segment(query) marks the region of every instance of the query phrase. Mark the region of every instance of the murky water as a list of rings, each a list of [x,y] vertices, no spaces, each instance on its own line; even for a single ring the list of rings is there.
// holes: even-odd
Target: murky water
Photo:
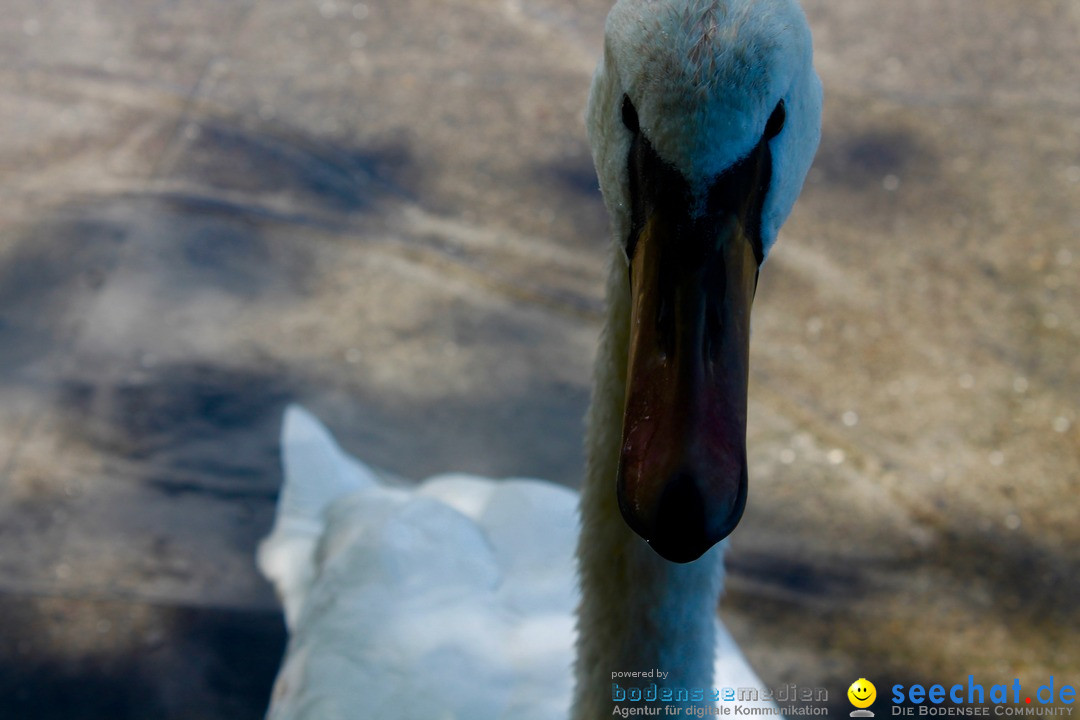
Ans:
[[[522,2],[376,3],[113,3],[15,3],[0,24],[0,507],[0,713],[39,717],[260,717],[284,638],[273,596],[251,563],[256,542],[269,528],[279,482],[277,432],[282,407],[299,400],[325,419],[353,453],[408,478],[452,469],[577,483],[591,357],[600,322],[607,228],[580,119],[607,3]],[[806,1],[828,102],[821,150],[797,209],[763,272],[754,315],[750,430],[751,500],[730,561],[727,620],[768,683],[836,688],[836,713],[847,712],[841,692],[857,677],[946,683],[973,673],[986,683],[1076,675],[1077,484],[1080,480],[1080,285],[1080,149],[1075,138],[1078,13],[1068,0],[1029,5],[983,0],[939,5]]]

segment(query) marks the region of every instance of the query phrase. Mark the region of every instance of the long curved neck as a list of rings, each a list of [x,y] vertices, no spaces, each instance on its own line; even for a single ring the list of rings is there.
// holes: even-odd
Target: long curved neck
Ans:
[[[626,526],[617,505],[615,487],[620,451],[628,352],[630,290],[625,265],[617,257],[609,270],[607,293],[607,322],[603,330],[594,369],[594,392],[588,417],[586,474],[581,495],[581,529],[578,556],[582,600],[579,608],[575,696],[572,720],[594,720],[611,717],[613,684],[646,688],[652,683],[673,688],[712,688],[716,635],[716,607],[723,580],[722,546],[713,549],[696,562],[680,565],[663,560]],[[658,671],[669,675],[649,678],[613,677],[613,673]]]

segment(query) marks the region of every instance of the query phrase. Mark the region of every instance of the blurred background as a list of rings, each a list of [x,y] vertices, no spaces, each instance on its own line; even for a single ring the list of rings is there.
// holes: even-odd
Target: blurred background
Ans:
[[[609,0],[64,0],[7,0],[0,21],[0,716],[15,718],[261,718],[286,638],[277,602],[252,563],[257,541],[269,530],[280,480],[277,433],[284,404],[298,400],[322,417],[352,453],[393,472],[416,479],[441,470],[544,477],[576,487],[593,349],[601,317],[607,224],[584,137],[582,111]],[[762,275],[754,316],[750,402],[751,503],[733,542],[724,617],[767,683],[827,687],[843,715],[845,688],[860,676],[878,684],[925,682],[1079,681],[1080,486],[1080,5],[1073,0],[805,0],[827,98],[822,145],[800,201]]]

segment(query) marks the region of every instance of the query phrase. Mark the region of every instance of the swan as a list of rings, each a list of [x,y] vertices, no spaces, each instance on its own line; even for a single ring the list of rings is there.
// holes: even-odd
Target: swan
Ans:
[[[822,90],[813,66],[810,30],[797,0],[617,0],[606,21],[603,56],[594,75],[586,111],[587,133],[612,229],[604,325],[597,354],[585,436],[587,462],[580,494],[541,481],[445,475],[407,486],[347,456],[313,415],[295,405],[286,410],[282,439],[285,478],[273,529],[258,550],[258,564],[282,598],[290,640],[268,710],[268,718],[602,718],[635,704],[619,701],[627,688],[698,689],[762,686],[717,616],[725,541],[743,514],[748,478],[745,445],[750,310],[761,267],[796,200],[819,142]]]

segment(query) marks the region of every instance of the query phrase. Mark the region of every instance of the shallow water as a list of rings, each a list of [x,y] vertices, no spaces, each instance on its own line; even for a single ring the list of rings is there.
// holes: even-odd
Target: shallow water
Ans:
[[[355,454],[407,478],[454,470],[578,481],[590,362],[600,321],[606,222],[580,120],[607,4],[537,2],[357,3],[19,3],[0,20],[0,596],[0,716],[258,718],[285,638],[272,593],[252,565],[255,543],[268,530],[279,481],[277,434],[281,408],[295,400],[317,412]],[[768,683],[831,688],[836,713],[848,712],[842,691],[857,677],[946,684],[974,673],[984,683],[1077,676],[1077,485],[1080,480],[1080,290],[1080,149],[1076,134],[1079,10],[1067,0],[1031,4],[970,0],[942,4],[807,0],[827,102],[822,148],[798,206],[763,274],[754,316],[750,418],[751,498],[730,559],[727,621]]]

